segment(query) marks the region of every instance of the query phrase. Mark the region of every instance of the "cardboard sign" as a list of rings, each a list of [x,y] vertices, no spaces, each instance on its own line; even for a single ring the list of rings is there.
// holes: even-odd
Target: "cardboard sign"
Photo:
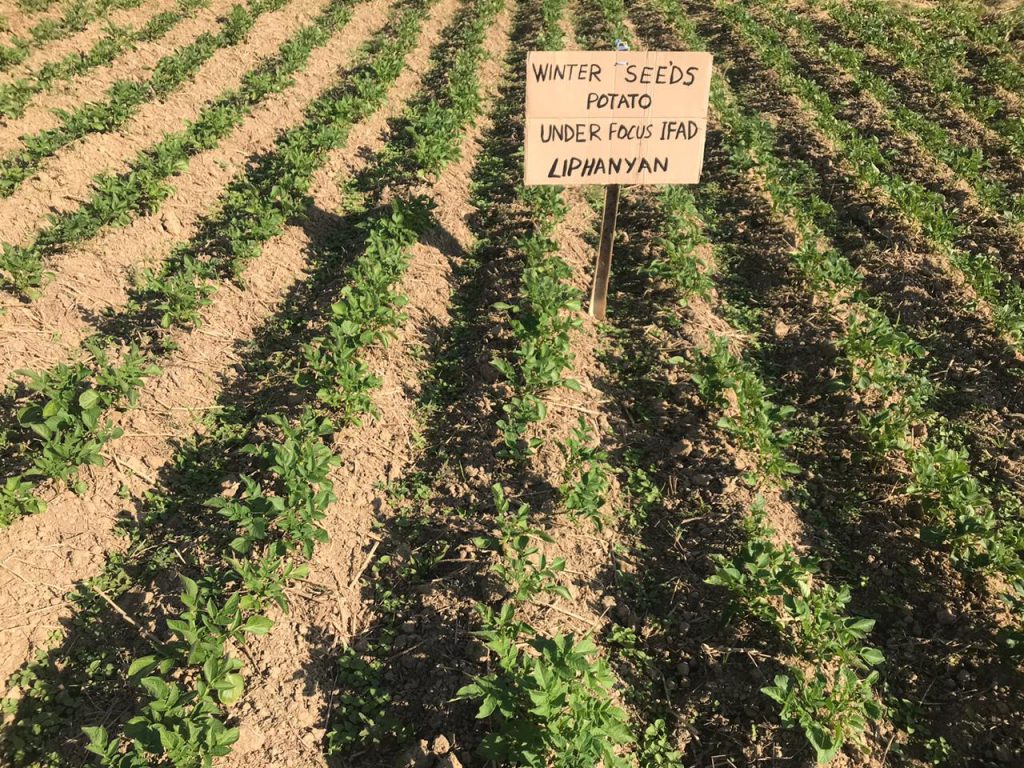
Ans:
[[[702,52],[601,51],[529,52],[527,60],[525,157],[525,184],[530,185],[636,184],[692,184],[698,182],[703,164],[712,63],[712,54]]]

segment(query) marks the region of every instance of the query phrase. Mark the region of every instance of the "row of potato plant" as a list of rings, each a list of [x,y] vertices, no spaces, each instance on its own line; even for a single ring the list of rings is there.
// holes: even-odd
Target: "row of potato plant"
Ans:
[[[141,5],[142,0],[87,0],[83,2],[69,1],[62,8],[63,12],[60,17],[40,20],[28,32],[28,36],[15,35],[12,41],[6,45],[0,46],[0,73],[24,61],[32,52],[48,43],[58,41],[84,29],[95,20],[103,18],[111,11],[133,8]]]
[[[981,149],[967,147],[936,122],[907,105],[898,89],[886,79],[879,76],[866,66],[863,52],[825,39],[808,19],[779,4],[765,4],[763,7],[769,15],[776,30],[794,30],[798,32],[804,46],[832,66],[850,75],[860,89],[872,95],[886,109],[886,117],[896,129],[918,140],[927,151],[957,174],[973,188],[982,204],[1011,222],[1019,222],[1024,214],[1024,194],[991,177],[989,164]]]
[[[74,365],[60,364],[46,371],[18,371],[27,381],[30,393],[18,411],[18,424],[0,433],[0,443],[13,468],[27,464],[30,468],[19,473],[15,468],[0,491],[0,521],[8,522],[23,514],[41,511],[41,504],[33,488],[42,479],[73,481],[82,465],[103,463],[99,449],[122,434],[100,415],[111,410],[123,411],[136,403],[144,378],[157,374],[156,364],[165,350],[158,344],[141,349],[133,343],[125,355],[117,338],[141,337],[155,326],[167,330],[192,326],[200,321],[200,310],[212,300],[216,280],[224,276],[239,277],[267,240],[279,233],[288,218],[301,213],[310,180],[331,147],[343,145],[352,124],[378,109],[404,58],[401,47],[374,58],[375,69],[358,73],[339,99],[338,89],[330,89],[307,109],[307,121],[285,134],[261,165],[247,170],[233,180],[215,213],[205,220],[198,236],[177,250],[160,273],[150,272],[123,316],[124,332],[109,340],[102,334],[86,341],[87,357]],[[220,118],[233,116],[264,96],[265,88],[283,90],[290,81],[289,73],[301,66],[314,46],[325,44],[349,19],[349,0],[336,0],[313,25],[282,46],[281,55],[255,71],[241,92],[227,96]],[[115,369],[108,360],[124,357],[124,362]]]
[[[936,388],[918,365],[925,352],[919,343],[893,325],[886,315],[859,289],[860,276],[842,253],[827,244],[826,230],[817,223],[835,212],[813,189],[811,169],[790,160],[783,162],[771,154],[770,130],[765,123],[761,128],[763,143],[758,156],[763,159],[763,179],[778,201],[790,201],[783,210],[795,221],[802,245],[792,255],[812,286],[824,296],[846,330],[837,343],[848,365],[846,375],[849,385],[867,397],[874,408],[860,415],[861,430],[880,458],[896,453],[903,457],[909,470],[905,492],[919,500],[928,517],[921,538],[948,551],[956,564],[968,574],[999,574],[1006,582],[1003,596],[1010,602],[1018,626],[1024,609],[1024,577],[1022,504],[1009,489],[987,484],[972,466],[967,449],[955,442],[944,427],[944,418],[930,405]],[[1019,644],[1019,631],[1007,636],[1011,643]],[[918,437],[923,425],[927,436]]]
[[[81,467],[104,464],[101,451],[106,443],[124,434],[104,414],[136,406],[144,378],[158,374],[159,370],[137,346],[107,348],[93,338],[86,343],[88,357],[73,364],[61,363],[46,371],[19,371],[30,394],[27,402],[17,410],[17,432],[26,437],[16,449],[9,444],[11,430],[0,431],[0,443],[12,465],[28,467],[6,475],[0,494],[0,527],[8,525],[20,516],[43,512],[47,506],[38,494],[38,485],[48,481],[62,485],[71,484],[76,492],[84,492],[86,485],[78,476]]]
[[[351,0],[333,0],[318,17],[281,45],[276,55],[266,58],[244,75],[239,88],[227,90],[201,110],[197,118],[182,130],[167,134],[154,146],[141,150],[129,164],[127,170],[119,174],[101,173],[94,178],[90,195],[78,208],[51,216],[49,225],[42,229],[28,245],[3,244],[0,265],[8,285],[30,300],[39,297],[46,275],[45,260],[75,244],[93,238],[106,226],[128,226],[137,215],[152,215],[175,190],[168,179],[185,171],[191,158],[199,153],[213,149],[255,109],[273,94],[281,93],[294,83],[294,74],[305,66],[314,50],[325,45],[349,21]]]
[[[759,499],[745,522],[746,542],[732,558],[720,557],[710,582],[730,589],[748,614],[775,628],[799,658],[762,691],[780,704],[783,722],[801,727],[822,763],[829,760],[847,743],[860,744],[870,723],[883,714],[874,690],[879,674],[874,668],[884,661],[881,652],[865,643],[875,621],[846,614],[851,595],[848,586],[837,589],[821,579],[816,559],[798,554],[789,543],[778,544]],[[757,468],[746,476],[747,482],[763,491],[786,490],[799,467],[787,458],[795,436],[786,424],[794,408],[776,404],[755,363],[733,348],[727,338],[710,335],[704,348],[695,348],[674,361],[684,365],[711,413],[719,413],[718,427],[757,459]],[[698,296],[710,301],[716,249],[705,234],[715,229],[716,211],[708,206],[700,206],[688,190],[670,189],[660,193],[658,202],[667,223],[660,244],[661,256],[647,268],[653,277],[673,285],[684,302]],[[763,157],[763,125],[741,111],[723,79],[717,73],[712,80],[711,107],[722,132],[723,154],[731,158],[728,172],[740,178]],[[661,11],[683,48],[699,50],[705,48],[671,0],[657,0],[652,5]],[[711,258],[700,255],[710,247]]]
[[[955,220],[955,211],[943,195],[902,177],[896,169],[902,159],[884,151],[876,140],[862,136],[857,128],[837,116],[837,108],[827,91],[799,72],[799,66],[780,34],[762,24],[746,9],[737,4],[718,1],[715,5],[724,18],[751,47],[764,65],[771,70],[781,89],[799,101],[815,124],[854,171],[857,182],[868,190],[882,193],[894,202],[902,216],[919,227],[930,246],[946,258],[951,267],[962,274],[974,291],[991,311],[994,325],[1014,349],[1024,348],[1024,288],[1006,275],[991,255],[976,250],[968,252],[957,244],[966,232]]]
[[[244,449],[270,466],[268,476],[243,475],[244,490],[232,498],[214,497],[207,504],[231,522],[237,533],[220,562],[212,563],[196,581],[183,577],[182,613],[167,624],[176,639],[157,654],[140,657],[131,664],[127,675],[137,680],[149,697],[139,713],[125,724],[123,739],[111,738],[104,727],[87,727],[91,751],[101,756],[102,765],[140,766],[149,764],[153,755],[165,755],[177,764],[209,765],[212,758],[227,754],[239,731],[226,725],[226,709],[243,694],[244,680],[237,648],[244,645],[247,635],[269,632],[273,622],[264,614],[271,603],[287,610],[286,585],[308,573],[307,562],[317,545],[327,540],[326,531],[318,524],[335,498],[327,472],[340,462],[323,439],[335,433],[335,424],[352,424],[373,411],[369,393],[379,382],[368,373],[360,354],[370,345],[384,342],[405,319],[400,309],[405,300],[393,288],[407,268],[411,248],[429,222],[428,203],[418,198],[393,200],[389,211],[367,221],[364,252],[358,257],[323,329],[298,352],[292,364],[300,372],[307,370],[313,349],[319,362],[329,357],[340,364],[331,376],[318,367],[313,377],[295,376],[315,401],[293,425],[277,414],[265,418],[282,432],[284,441],[258,441]],[[407,3],[388,30],[390,51],[410,51],[430,2]]]
[[[972,58],[967,65],[969,54],[962,41],[936,28],[921,24],[902,10],[880,0],[856,0],[850,3],[840,3],[835,0],[814,0],[815,5],[827,11],[833,20],[855,38],[882,51],[900,66],[920,77],[931,89],[990,127],[1008,141],[1018,157],[1024,158],[1024,124],[1019,116],[1008,112],[1006,104],[995,96],[982,92],[964,77],[964,71],[977,71],[978,62]],[[1019,65],[1014,72],[1011,61],[995,58],[982,65],[983,76],[992,83],[1000,84],[1012,93],[1019,93],[1024,86]]]
[[[505,417],[499,423],[506,456],[522,461],[539,447],[540,438],[527,435],[531,426],[543,421],[548,411],[543,398],[546,392],[561,385],[576,390],[580,385],[565,374],[571,363],[570,332],[581,325],[575,313],[581,309],[580,296],[565,282],[571,274],[570,268],[558,254],[559,245],[551,236],[567,210],[559,188],[539,187],[523,190],[523,196],[536,227],[517,243],[525,260],[517,303],[500,303],[495,307],[508,313],[510,326],[517,343],[510,360],[497,355],[491,363],[506,379],[512,391],[511,397],[502,407]]]
[[[209,0],[179,0],[176,8],[156,14],[143,25],[136,29],[111,24],[105,34],[86,51],[73,51],[58,60],[42,64],[35,72],[0,86],[0,116],[11,119],[22,117],[33,96],[51,89],[57,84],[86,74],[95,68],[111,64],[118,56],[134,49],[134,45],[159,41],[185,19],[193,15],[196,11],[209,5]]]
[[[84,104],[69,112],[58,112],[59,126],[20,137],[22,146],[0,158],[0,195],[7,197],[13,194],[23,182],[37,172],[45,160],[64,147],[93,133],[114,131],[125,125],[143,104],[162,99],[196,76],[201,66],[220,49],[235,46],[244,41],[261,15],[285,7],[289,0],[252,0],[248,8],[236,4],[219,22],[220,30],[215,34],[206,31],[192,42],[161,58],[146,80],[121,79],[111,85],[104,100]]]
[[[498,519],[496,533],[473,542],[481,549],[492,553],[491,572],[505,584],[505,594],[498,606],[477,605],[483,628],[477,634],[496,658],[496,669],[478,677],[458,691],[458,697],[481,700],[477,716],[491,723],[479,749],[483,758],[501,764],[579,768],[592,765],[635,766],[635,757],[630,755],[635,741],[626,712],[613,700],[615,677],[592,637],[560,633],[549,637],[521,617],[522,607],[542,596],[571,597],[559,578],[565,567],[564,558],[547,558],[538,542],[553,543],[550,535],[533,521],[529,504],[514,504],[500,483],[491,487]],[[505,378],[511,391],[498,424],[505,455],[514,468],[540,447],[542,440],[527,433],[546,418],[545,394],[558,387],[578,388],[578,383],[566,375],[573,361],[569,346],[571,331],[579,327],[580,295],[567,283],[572,271],[559,254],[553,232],[567,210],[559,188],[520,188],[519,194],[529,212],[527,232],[516,241],[524,265],[517,302],[495,305],[509,314],[509,324],[517,345],[510,357],[495,357],[492,363]],[[586,477],[602,486],[609,481],[592,476],[606,468],[589,444],[591,436],[582,426],[573,439],[560,447],[568,456],[562,502],[575,514],[595,518],[600,512],[589,505],[597,499],[587,495]],[[540,7],[544,23],[535,45],[542,50],[562,48],[561,20],[566,0],[545,0]]]
[[[329,150],[345,143],[351,125],[375,111],[383,102],[389,86],[400,73],[404,54],[400,47],[379,51],[372,64],[335,89],[330,89],[309,106],[305,123],[284,133],[273,152],[231,182],[216,213],[204,221],[197,236],[176,250],[159,271],[148,271],[128,307],[114,320],[115,336],[146,337],[146,332],[190,327],[200,322],[200,311],[211,302],[218,280],[241,277],[249,261],[259,255],[263,244],[281,231],[288,219],[303,212],[308,188],[315,170],[323,163]],[[88,378],[98,376],[96,369],[89,367],[76,378],[48,378],[52,386],[35,396],[28,405],[74,396],[75,391],[90,388]],[[44,450],[46,438],[36,432],[23,438],[8,450],[29,461]],[[36,509],[24,477],[17,485],[12,516]],[[143,349],[145,362],[155,363],[168,349],[159,336],[149,338],[150,345]],[[61,437],[82,444],[96,440],[96,429]],[[107,440],[118,437],[116,430],[104,433]],[[115,407],[124,408],[129,401],[121,397]],[[67,473],[73,474],[78,465],[68,465]]]

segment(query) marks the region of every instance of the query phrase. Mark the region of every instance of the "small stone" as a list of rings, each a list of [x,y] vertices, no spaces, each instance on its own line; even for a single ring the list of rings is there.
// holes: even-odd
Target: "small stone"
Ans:
[[[236,497],[241,486],[241,482],[228,479],[222,482],[221,487],[221,496],[224,498],[232,498]]]
[[[183,229],[182,224],[174,214],[169,212],[164,212],[161,217],[161,224],[163,228],[168,234],[177,235],[181,233]]]
[[[412,634],[416,629],[416,622],[413,620],[407,620],[400,625],[400,631],[405,634]]]
[[[435,738],[431,747],[432,752],[436,755],[445,755],[449,753],[451,749],[451,744],[447,737],[442,734]]]
[[[690,667],[689,663],[683,661],[676,664],[676,671],[679,676],[684,678],[689,676],[690,672]]]

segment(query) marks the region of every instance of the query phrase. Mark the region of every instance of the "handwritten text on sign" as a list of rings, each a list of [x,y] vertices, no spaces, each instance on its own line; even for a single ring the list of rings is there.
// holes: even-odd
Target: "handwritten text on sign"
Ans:
[[[530,52],[527,61],[525,164],[526,185],[637,184],[685,184],[698,183],[703,163],[712,61],[711,54],[700,52],[669,52],[568,51],[562,52]]]

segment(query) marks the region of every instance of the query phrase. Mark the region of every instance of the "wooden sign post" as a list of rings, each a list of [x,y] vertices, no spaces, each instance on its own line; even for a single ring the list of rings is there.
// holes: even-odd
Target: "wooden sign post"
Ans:
[[[712,62],[712,56],[706,52],[576,51],[542,52],[530,52],[527,59],[525,158],[524,177],[526,185],[608,185],[601,238],[589,313],[604,320],[620,186],[624,184],[697,184],[703,165]]]
[[[620,192],[620,184],[609,184],[606,188],[603,218],[594,278],[589,309],[590,314],[597,319],[602,321],[606,319],[607,296],[610,278],[613,247]]]

